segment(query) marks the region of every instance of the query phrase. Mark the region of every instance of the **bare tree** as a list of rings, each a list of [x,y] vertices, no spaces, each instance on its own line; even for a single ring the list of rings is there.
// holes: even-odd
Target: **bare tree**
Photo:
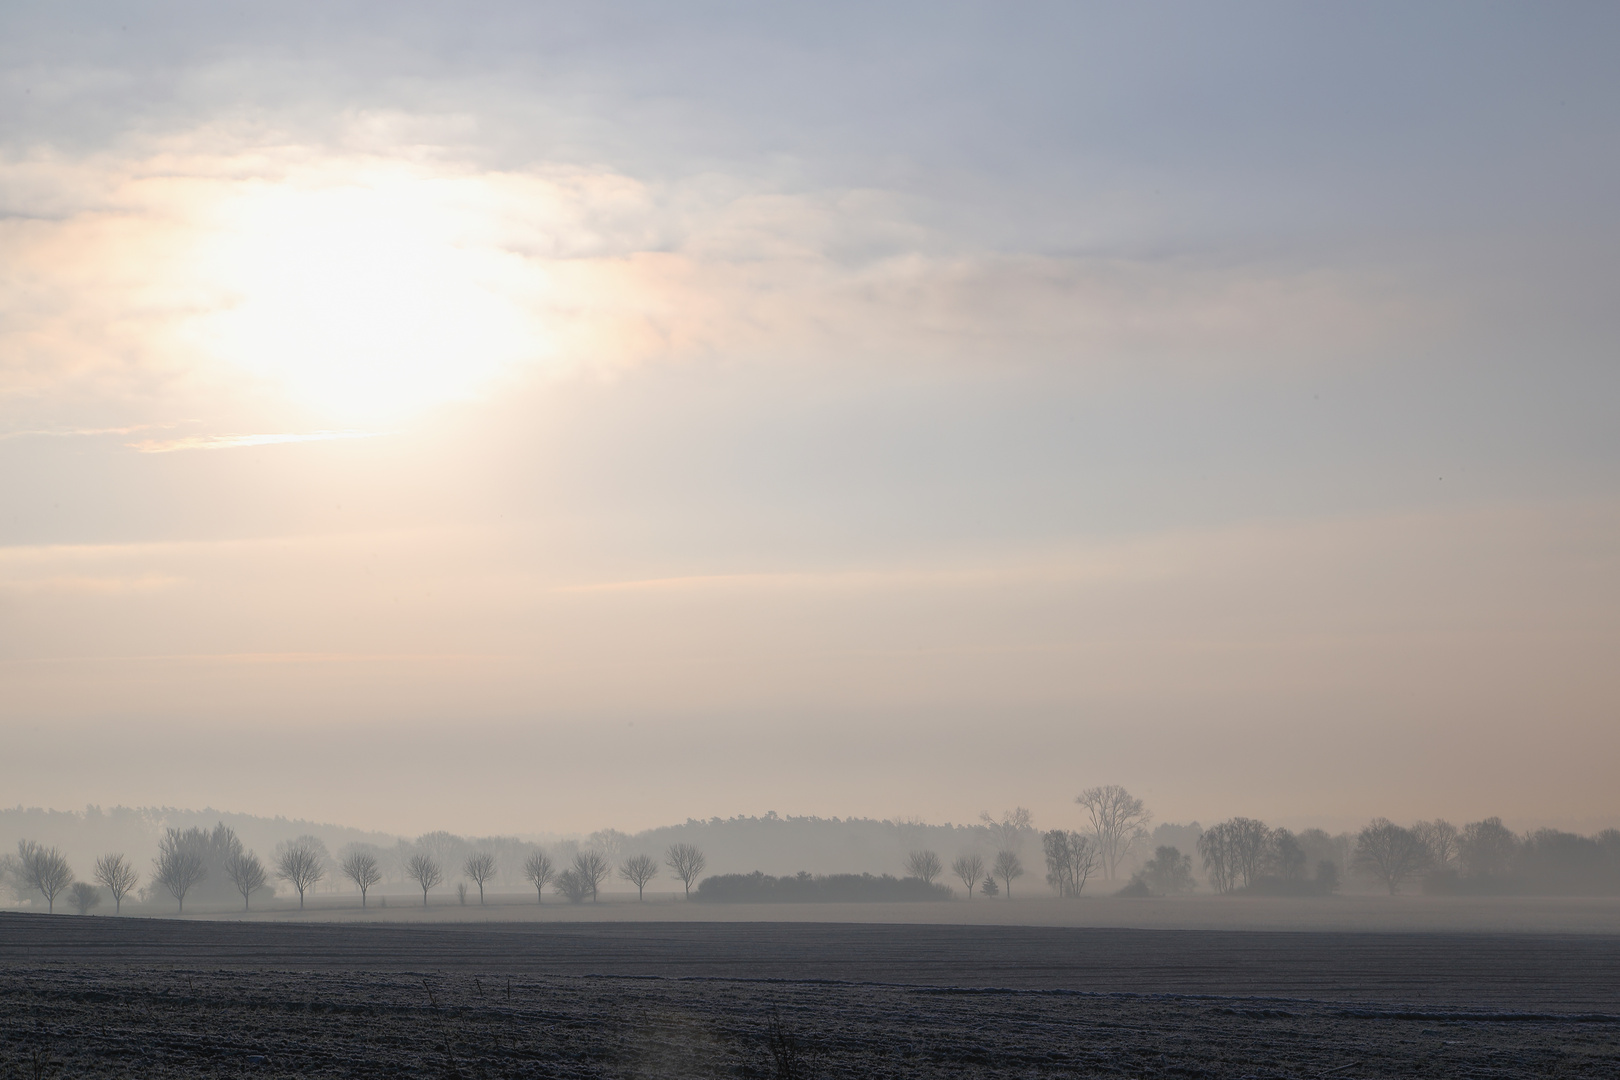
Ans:
[[[555,875],[555,869],[551,860],[544,852],[537,850],[529,855],[524,865],[524,876],[537,888],[537,903],[543,903],[543,888],[552,881]]]
[[[264,887],[267,881],[266,869],[256,854],[250,851],[238,850],[227,859],[224,868],[227,875],[244,900],[244,910],[250,910],[250,898],[252,893]]]
[[[906,870],[909,876],[919,878],[931,885],[943,872],[943,865],[938,855],[930,850],[916,850],[909,853],[906,862]]]
[[[339,864],[342,873],[353,881],[361,892],[363,910],[367,905],[367,895],[369,888],[378,883],[382,877],[382,872],[376,857],[369,852],[357,850],[353,850],[344,855]]]
[[[1011,881],[1023,875],[1025,871],[1016,853],[1010,850],[1000,852],[995,861],[993,872],[996,877],[1000,877],[1005,884],[1005,891],[1008,899],[1011,899]]]
[[[1395,895],[1401,885],[1425,867],[1428,862],[1428,849],[1413,831],[1395,824],[1385,818],[1378,818],[1362,829],[1358,835],[1352,863],[1359,868],[1368,871],[1386,885],[1391,896]]]
[[[297,890],[300,900],[300,910],[304,909],[305,891],[324,878],[326,871],[327,853],[324,843],[314,836],[304,835],[290,842],[283,842],[277,846],[275,857],[277,876],[289,882]]]
[[[428,906],[428,891],[443,882],[443,873],[438,863],[428,855],[419,853],[411,856],[406,865],[407,875],[417,882],[422,888],[424,897],[424,907]]]
[[[80,916],[87,915],[90,909],[98,905],[101,901],[101,894],[98,886],[85,882],[75,882],[69,890],[70,898]]]
[[[606,857],[594,849],[587,849],[576,854],[572,869],[588,886],[593,904],[597,901],[600,886],[611,871],[611,865]]]
[[[976,886],[985,873],[986,868],[983,858],[976,854],[969,855],[963,854],[953,861],[951,870],[964,884],[969,901],[971,900]]]
[[[18,842],[18,853],[23,881],[28,888],[38,890],[47,900],[49,913],[54,911],[54,899],[71,885],[75,877],[65,857],[54,847],[46,848],[33,841],[24,840]]]
[[[1419,821],[1411,829],[1424,845],[1428,852],[1430,866],[1436,870],[1450,870],[1456,864],[1460,850],[1462,834],[1455,826],[1443,819],[1431,821]]]
[[[1047,880],[1060,897],[1079,898],[1091,873],[1098,867],[1100,858],[1094,838],[1078,831],[1052,830],[1043,835],[1043,848],[1048,869]]]
[[[643,899],[645,885],[660,872],[657,861],[645,853],[629,857],[619,868],[619,876],[638,887],[638,900]]]
[[[1085,789],[1074,801],[1087,809],[1101,865],[1107,880],[1117,880],[1119,864],[1128,854],[1137,841],[1147,837],[1147,827],[1153,819],[1142,800],[1133,796],[1119,784]]]
[[[1237,817],[1209,828],[1199,839],[1198,848],[1213,888],[1218,892],[1230,892],[1239,887],[1248,887],[1262,875],[1272,851],[1272,832],[1264,823],[1254,819]]]
[[[478,887],[481,907],[485,901],[484,896],[485,882],[496,876],[497,865],[494,854],[476,850],[468,857],[463,866],[464,874],[476,883]]]
[[[126,861],[122,854],[110,853],[97,860],[93,876],[97,882],[106,887],[115,900],[115,914],[121,914],[121,900],[133,890],[138,882],[138,875]]]
[[[1197,847],[1212,888],[1218,893],[1230,893],[1236,886],[1237,876],[1236,861],[1233,849],[1232,830],[1229,823],[1222,823],[1203,831],[1197,842]]]
[[[666,853],[666,863],[683,883],[688,900],[691,887],[706,866],[706,859],[702,852],[693,844],[679,843],[670,846]]]
[[[981,811],[980,820],[988,827],[998,851],[1020,852],[1025,835],[1033,830],[1033,817],[1031,811],[1021,806],[1004,813],[999,820],[991,816],[988,811]]]
[[[183,913],[184,896],[197,884],[205,879],[207,871],[205,855],[193,838],[171,827],[160,841],[159,854],[155,861],[154,880],[177,900],[177,912]],[[190,830],[194,834],[200,830]]]

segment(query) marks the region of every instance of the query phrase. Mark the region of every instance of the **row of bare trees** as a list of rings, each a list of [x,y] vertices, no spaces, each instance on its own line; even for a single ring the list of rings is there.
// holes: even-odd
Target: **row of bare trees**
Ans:
[[[168,829],[160,839],[147,890],[167,892],[182,914],[187,897],[214,872],[222,874],[242,897],[245,909],[251,909],[251,897],[266,886],[272,873],[297,891],[301,910],[309,890],[327,877],[333,863],[322,840],[308,835],[278,845],[269,867],[222,825],[214,831]],[[77,881],[67,858],[57,849],[24,839],[15,858],[7,856],[1,868],[25,890],[39,892],[51,913],[58,898],[69,893],[82,914],[101,902],[100,885],[113,897],[117,912],[140,883],[140,874],[122,853],[110,853],[97,860],[93,874],[95,884]],[[603,851],[581,850],[560,873],[549,855],[539,850],[530,853],[521,870],[525,879],[536,888],[538,901],[549,884],[572,902],[594,901],[614,867]],[[384,870],[376,854],[358,846],[339,857],[335,868],[356,886],[365,908],[369,891],[383,880]],[[664,861],[688,894],[707,864],[703,852],[693,844],[671,844]],[[432,889],[445,881],[445,867],[432,854],[422,850],[407,859],[404,873],[422,889],[424,906]],[[620,877],[637,887],[639,899],[661,870],[659,862],[645,853],[625,857],[616,867]],[[499,873],[495,854],[475,849],[462,861],[461,872],[477,886],[480,904],[484,903],[486,885]]]
[[[167,829],[159,841],[159,850],[152,867],[148,890],[165,892],[177,902],[177,912],[183,913],[186,897],[216,870],[229,880],[248,906],[252,894],[267,885],[268,871],[256,854],[246,850],[223,824],[216,831]],[[93,883],[78,881],[67,859],[54,847],[46,848],[30,840],[19,841],[18,854],[4,866],[27,890],[38,891],[47,902],[48,912],[53,912],[56,898],[67,891],[82,914],[101,902],[100,887],[113,897],[116,913],[141,882],[139,873],[123,853],[109,853],[97,859],[92,874]],[[306,890],[325,876],[326,848],[318,838],[304,836],[278,846],[272,866],[277,877],[287,881],[298,891],[302,908]]]
[[[601,886],[614,871],[614,865],[602,851],[590,848],[577,852],[569,865],[560,869],[549,854],[539,849],[530,853],[521,867],[522,877],[537,890],[537,903],[543,903],[545,890],[549,885],[571,902],[597,901]],[[690,844],[674,844],[667,850],[665,862],[684,886],[687,894],[707,864],[702,851]],[[421,851],[408,859],[404,871],[422,890],[424,907],[428,905],[431,890],[445,881],[445,869],[433,855]],[[638,899],[643,899],[646,886],[660,874],[660,865],[651,855],[637,854],[623,859],[617,866],[617,875],[638,888]],[[477,849],[466,857],[461,868],[463,875],[477,885],[480,905],[485,902],[485,885],[499,875],[496,855]],[[374,855],[359,853],[348,856],[341,864],[342,871],[360,888],[364,907],[366,890],[380,880],[381,872]]]

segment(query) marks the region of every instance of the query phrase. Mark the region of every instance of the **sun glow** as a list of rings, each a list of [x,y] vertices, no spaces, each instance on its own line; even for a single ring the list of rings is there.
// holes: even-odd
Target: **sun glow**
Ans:
[[[234,184],[212,212],[195,268],[213,296],[207,312],[190,320],[185,334],[203,353],[286,387],[312,405],[344,420],[376,420],[471,394],[515,365],[543,361],[553,353],[541,315],[547,284],[544,266],[502,246],[504,200],[488,181],[476,176],[436,177],[406,166],[383,164],[364,169],[322,169],[309,176]]]

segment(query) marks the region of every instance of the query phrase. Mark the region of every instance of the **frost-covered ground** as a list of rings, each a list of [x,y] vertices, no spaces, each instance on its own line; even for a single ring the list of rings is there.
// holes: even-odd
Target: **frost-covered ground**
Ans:
[[[1588,936],[1276,934],[777,924],[397,927],[223,925],[136,920],[0,917],[0,1076],[159,1076],[817,1076],[1620,1077],[1620,939]]]

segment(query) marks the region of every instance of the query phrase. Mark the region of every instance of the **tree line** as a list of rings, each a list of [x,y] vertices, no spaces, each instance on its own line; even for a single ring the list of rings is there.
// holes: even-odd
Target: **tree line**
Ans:
[[[1429,892],[1486,893],[1536,890],[1578,893],[1620,893],[1620,830],[1608,829],[1590,838],[1548,829],[1517,835],[1494,816],[1458,827],[1439,819],[1402,826],[1380,817],[1353,834],[1331,835],[1319,828],[1295,832],[1238,816],[1210,827],[1162,825],[1150,834],[1153,818],[1143,801],[1116,784],[1083,790],[1074,800],[1085,812],[1082,828],[1037,830],[1030,810],[1019,807],[996,816],[984,811],[974,835],[990,839],[990,853],[976,844],[946,864],[935,850],[917,846],[904,855],[901,879],[865,874],[873,881],[896,881],[895,887],[860,885],[898,896],[945,898],[940,879],[959,880],[967,896],[1012,898],[1031,839],[1038,837],[1047,885],[1057,897],[1078,898],[1095,879],[1115,883],[1134,866],[1122,895],[1185,895],[1199,886],[1192,859],[1196,854],[1207,888],[1218,894],[1320,895],[1335,892],[1349,873],[1361,874],[1393,894],[1416,885]],[[322,883],[346,882],[366,907],[371,890],[385,881],[408,882],[420,889],[425,907],[434,891],[458,873],[457,897],[466,904],[474,886],[479,904],[504,867],[535,889],[538,904],[550,893],[572,903],[596,902],[607,879],[615,876],[636,888],[638,896],[667,869],[690,897],[708,864],[702,848],[682,840],[667,844],[660,859],[636,848],[636,839],[610,828],[547,850],[515,841],[469,842],[446,832],[430,833],[390,850],[359,842],[347,844],[334,859],[320,838],[307,834],[281,843],[263,860],[222,823],[213,828],[165,829],[146,875],[121,852],[98,857],[87,879],[81,881],[58,848],[20,840],[16,856],[0,856],[0,874],[18,894],[38,893],[52,913],[59,899],[85,914],[110,896],[117,914],[126,898],[168,897],[183,914],[189,898],[238,896],[247,911],[274,879],[296,891],[302,909],[309,891]],[[777,895],[836,892],[804,885],[810,874],[778,878]],[[758,872],[718,891],[763,890]],[[1170,838],[1137,863],[1153,839]]]
[[[334,874],[348,880],[358,891],[362,908],[367,907],[369,891],[385,878],[382,859],[371,845],[351,844],[334,860],[321,839],[307,834],[276,845],[268,863],[243,846],[232,830],[220,823],[214,830],[166,828],[147,874],[145,896],[167,895],[183,915],[186,901],[205,881],[227,882],[250,912],[253,895],[264,890],[274,876],[298,893],[300,910],[304,908],[307,892]],[[596,847],[576,851],[568,864],[560,866],[544,850],[533,850],[522,863],[521,874],[542,903],[548,886],[571,902],[597,901],[601,885],[614,873],[638,889],[638,899],[644,899],[645,887],[667,867],[689,894],[708,864],[703,852],[692,844],[678,843],[667,847],[662,864],[648,854],[634,854],[615,861]],[[123,853],[110,853],[96,859],[89,881],[80,881],[61,850],[26,839],[18,842],[17,855],[0,858],[0,873],[18,894],[38,892],[53,914],[57,900],[66,896],[82,916],[100,905],[104,888],[115,904],[115,915],[141,884],[141,874]],[[457,869],[477,887],[479,904],[485,903],[485,886],[498,876],[498,860],[490,850],[471,850],[452,868],[427,845],[404,859],[403,873],[421,889],[426,907],[432,890],[445,882],[447,871]]]

